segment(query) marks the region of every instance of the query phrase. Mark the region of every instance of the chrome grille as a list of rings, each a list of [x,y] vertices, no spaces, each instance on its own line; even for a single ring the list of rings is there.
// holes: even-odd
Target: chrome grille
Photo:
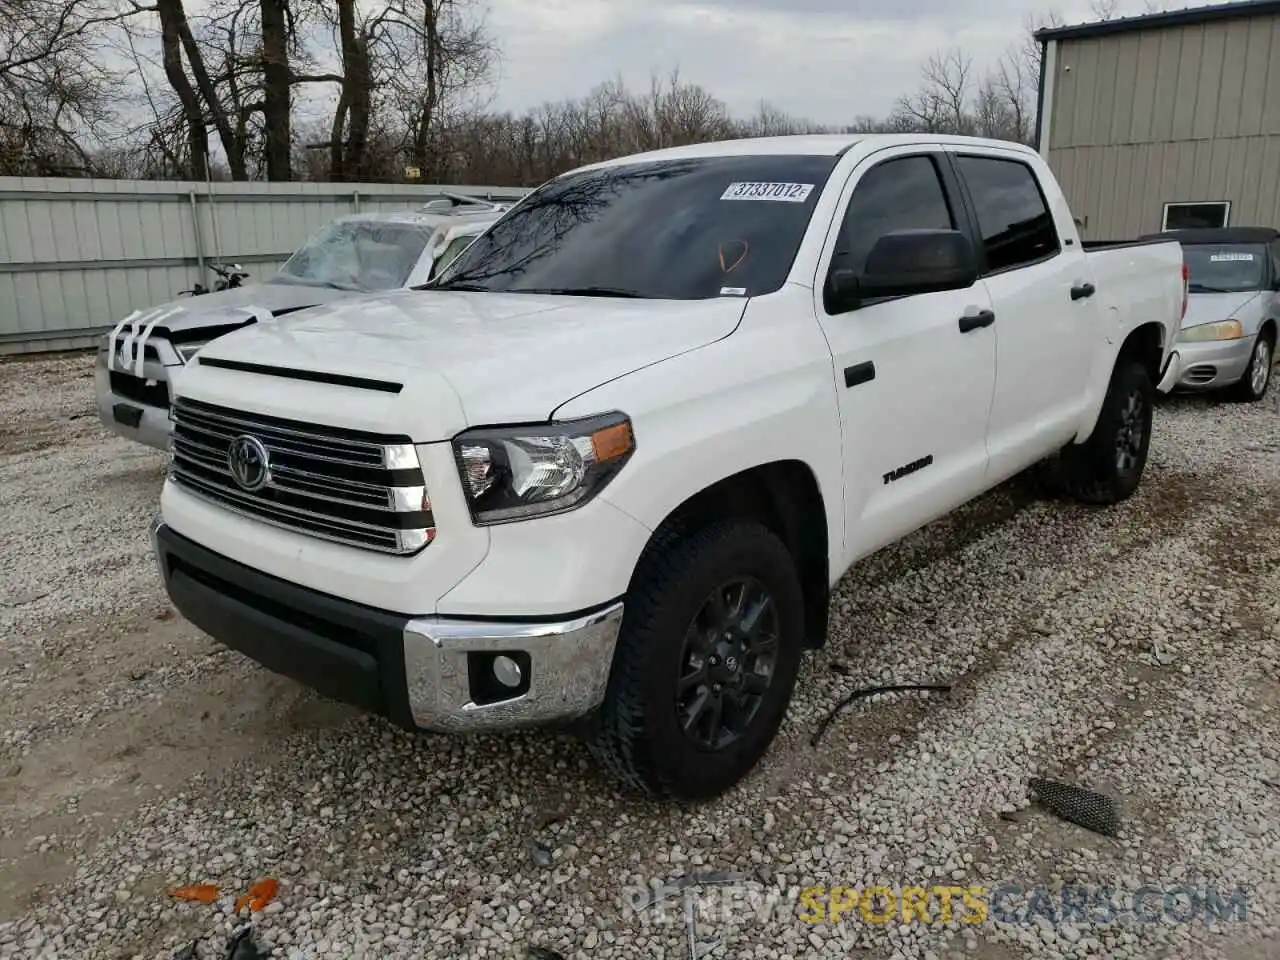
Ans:
[[[319,538],[383,552],[404,555],[415,553],[431,543],[436,531],[417,451],[409,438],[360,433],[238,411],[181,397],[173,407],[174,429],[170,478],[185,488],[236,512]],[[266,451],[266,461],[248,483],[233,471],[231,446],[237,442]]]

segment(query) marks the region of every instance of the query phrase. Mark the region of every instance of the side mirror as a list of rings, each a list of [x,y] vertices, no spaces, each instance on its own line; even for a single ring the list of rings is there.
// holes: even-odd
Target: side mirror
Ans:
[[[976,252],[967,235],[956,230],[904,230],[882,236],[872,247],[861,275],[842,269],[832,270],[823,294],[828,311],[834,313],[855,309],[868,299],[897,297],[968,288],[978,280],[980,273]]]

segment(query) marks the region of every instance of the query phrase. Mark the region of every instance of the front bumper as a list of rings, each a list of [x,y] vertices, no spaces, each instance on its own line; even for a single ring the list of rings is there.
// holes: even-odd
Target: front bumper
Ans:
[[[1255,337],[1250,336],[1228,341],[1177,342],[1174,357],[1160,385],[1160,390],[1165,393],[1175,390],[1210,390],[1229,386],[1239,381],[1248,367],[1255,341]]]
[[[157,520],[152,533],[156,557],[169,597],[184,617],[211,636],[273,671],[300,681],[323,695],[384,716],[406,729],[461,732],[531,726],[578,718],[592,712],[603,700],[622,614],[622,602],[552,621],[485,621],[440,617],[412,617],[364,606],[272,577],[203,548]],[[520,684],[505,688],[494,678],[493,665],[497,656],[506,656],[520,666]]]
[[[110,379],[110,373],[101,355],[95,371],[95,391],[99,418],[107,428],[118,435],[163,451],[168,451],[172,429],[168,408],[149,404],[133,397],[123,395],[113,390]],[[167,381],[160,381],[159,385],[167,392]]]

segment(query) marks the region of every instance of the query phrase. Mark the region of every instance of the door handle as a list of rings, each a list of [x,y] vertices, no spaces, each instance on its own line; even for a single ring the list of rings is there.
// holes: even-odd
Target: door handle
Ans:
[[[1091,297],[1095,294],[1096,290],[1094,283],[1086,282],[1087,283],[1075,285],[1071,288],[1070,294],[1072,302]]]
[[[844,368],[844,379],[847,388],[871,381],[876,377],[874,362],[867,361]]]
[[[982,310],[974,314],[962,315],[959,319],[959,328],[961,333],[966,333],[992,325],[996,319],[994,311],[989,310]]]

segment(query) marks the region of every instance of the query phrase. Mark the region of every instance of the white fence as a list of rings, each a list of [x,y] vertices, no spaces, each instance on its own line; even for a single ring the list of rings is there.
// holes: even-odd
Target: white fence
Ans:
[[[467,186],[293,183],[203,183],[0,177],[0,355],[93,346],[96,337],[133,310],[168,301],[198,281],[211,288],[210,260],[241,263],[252,276],[248,282],[269,276],[309,234],[334,217],[354,212],[416,209],[443,191],[509,200],[528,192],[521,189]]]

